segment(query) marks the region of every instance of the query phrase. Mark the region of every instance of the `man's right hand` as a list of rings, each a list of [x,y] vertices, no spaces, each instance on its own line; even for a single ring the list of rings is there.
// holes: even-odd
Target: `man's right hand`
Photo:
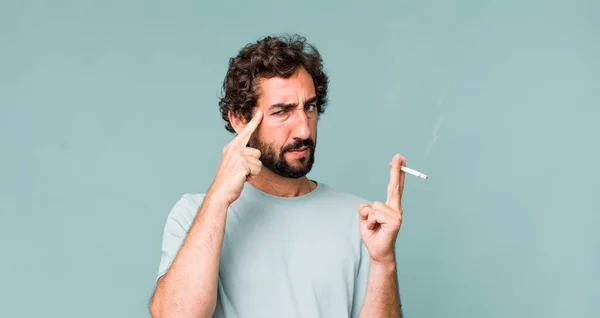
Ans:
[[[219,263],[224,235],[227,208],[240,196],[245,182],[258,175],[261,170],[260,151],[246,146],[252,135],[259,125],[264,115],[259,110],[254,117],[224,149],[222,157],[215,179],[197,212],[197,216],[187,232],[179,234],[179,238],[183,241],[167,273],[158,280],[156,289],[150,306],[153,317],[212,317],[216,307],[217,299]],[[174,233],[170,233],[169,240],[173,239]]]
[[[251,147],[247,147],[248,142],[256,129],[262,120],[263,114],[259,109],[254,116],[239,134],[229,143],[223,149],[223,154],[215,179],[208,192],[212,197],[221,200],[230,205],[240,196],[245,182],[251,180],[259,174],[262,167],[262,163],[259,159],[261,154],[259,150]]]

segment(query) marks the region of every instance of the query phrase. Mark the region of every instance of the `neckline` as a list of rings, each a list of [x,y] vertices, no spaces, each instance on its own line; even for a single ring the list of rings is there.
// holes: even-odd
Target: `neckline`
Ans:
[[[325,184],[318,182],[314,180],[310,180],[316,183],[316,187],[311,191],[305,194],[299,196],[291,197],[285,197],[273,195],[263,191],[255,187],[251,183],[246,183],[244,186],[251,195],[261,198],[273,201],[286,203],[303,202],[307,200],[311,199],[321,194],[325,190],[326,186]]]

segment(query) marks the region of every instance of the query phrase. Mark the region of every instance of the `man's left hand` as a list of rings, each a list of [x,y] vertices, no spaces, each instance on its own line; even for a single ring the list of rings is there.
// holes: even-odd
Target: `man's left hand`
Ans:
[[[384,203],[375,201],[372,205],[368,203],[363,203],[359,206],[360,222],[360,231],[362,239],[369,252],[372,262],[385,263],[390,263],[395,261],[395,242],[402,223],[402,207],[401,202],[404,185],[404,181],[405,173],[399,169],[406,164],[406,160],[401,154],[396,154],[392,160],[392,164],[387,192],[387,201]]]

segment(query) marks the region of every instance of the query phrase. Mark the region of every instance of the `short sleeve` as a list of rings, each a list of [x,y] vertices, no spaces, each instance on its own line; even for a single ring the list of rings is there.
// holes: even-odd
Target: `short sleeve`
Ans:
[[[167,272],[184,241],[195,218],[198,209],[202,201],[204,196],[199,194],[193,195],[189,194],[185,194],[174,205],[167,217],[163,232],[161,252],[157,280]]]

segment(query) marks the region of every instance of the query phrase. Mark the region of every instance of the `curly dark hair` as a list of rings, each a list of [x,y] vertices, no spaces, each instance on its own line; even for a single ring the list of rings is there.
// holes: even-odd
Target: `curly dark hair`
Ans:
[[[287,78],[294,74],[298,67],[304,67],[313,79],[317,98],[317,109],[319,115],[323,113],[327,104],[328,76],[324,71],[322,57],[314,46],[306,42],[305,37],[295,34],[284,36],[267,36],[254,43],[248,44],[240,50],[237,56],[229,60],[229,67],[223,83],[222,92],[219,103],[222,119],[226,121],[225,128],[230,132],[235,132],[228,118],[228,112],[231,111],[236,114],[242,114],[246,120],[250,120],[252,116],[252,110],[256,106],[258,98],[257,81],[262,78],[271,78],[276,76]]]

